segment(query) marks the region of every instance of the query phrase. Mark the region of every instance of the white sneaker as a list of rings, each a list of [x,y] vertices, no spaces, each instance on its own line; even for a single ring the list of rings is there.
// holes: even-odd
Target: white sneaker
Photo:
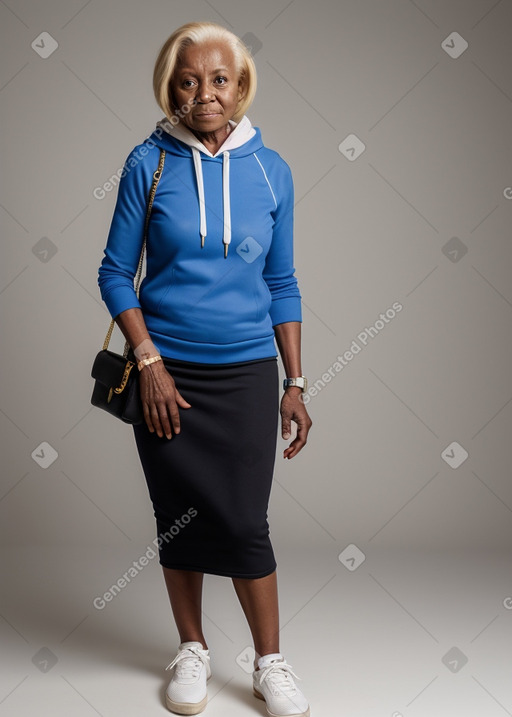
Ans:
[[[180,644],[175,658],[165,669],[173,669],[172,677],[166,691],[166,705],[169,710],[178,714],[189,715],[196,715],[203,711],[207,703],[207,681],[211,676],[209,650],[203,649],[202,643],[194,641],[188,641]]]
[[[295,684],[293,677],[300,678],[292,671],[291,667],[280,653],[274,653],[258,658],[258,670],[253,671],[253,691],[256,697],[265,701],[268,715],[272,717],[309,717],[310,711],[308,703],[304,695]]]

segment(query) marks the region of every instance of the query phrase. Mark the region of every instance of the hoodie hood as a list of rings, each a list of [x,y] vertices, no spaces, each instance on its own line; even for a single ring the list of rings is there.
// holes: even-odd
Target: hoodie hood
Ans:
[[[202,167],[203,156],[210,159],[222,161],[223,205],[223,223],[224,227],[223,236],[224,255],[226,259],[231,238],[230,181],[230,158],[234,159],[252,154],[264,146],[259,128],[253,126],[248,117],[244,115],[238,123],[229,120],[231,130],[227,138],[214,155],[194,134],[188,127],[180,122],[174,125],[165,116],[157,122],[155,131],[148,137],[153,143],[171,153],[190,157],[194,165],[199,204],[201,245],[203,248],[207,230],[205,203],[205,197]]]
[[[231,130],[227,138],[215,154],[211,153],[186,125],[181,122],[173,125],[166,116],[158,121],[153,136],[157,133],[158,128],[171,137],[179,140],[189,147],[194,148],[211,158],[216,158],[226,151],[231,151],[243,147],[252,137],[257,137],[258,141],[245,149],[235,153],[236,156],[244,156],[263,146],[259,129],[254,127],[248,117],[244,115],[239,123],[229,120]],[[156,138],[155,143],[163,148],[175,153],[179,148],[174,144],[169,143],[169,139],[162,135],[160,143]],[[184,146],[183,151],[176,153],[183,154],[190,154]]]

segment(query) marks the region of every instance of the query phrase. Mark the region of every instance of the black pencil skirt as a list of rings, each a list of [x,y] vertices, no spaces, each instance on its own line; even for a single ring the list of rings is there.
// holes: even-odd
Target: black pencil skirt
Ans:
[[[193,363],[162,357],[182,396],[191,404],[191,408],[179,408],[181,431],[170,439],[150,433],[145,423],[133,427],[137,446],[156,520],[159,561],[163,567],[191,570],[230,577],[257,578],[266,576],[276,569],[276,562],[270,538],[267,514],[275,461],[279,411],[278,365],[276,357],[242,362],[218,364]]]

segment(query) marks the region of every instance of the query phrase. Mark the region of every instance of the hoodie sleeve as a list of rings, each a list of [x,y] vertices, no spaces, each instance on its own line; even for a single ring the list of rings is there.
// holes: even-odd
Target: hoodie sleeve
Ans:
[[[118,193],[102,262],[98,274],[98,282],[101,296],[113,318],[123,311],[132,308],[141,308],[134,288],[134,279],[137,269],[142,247],[147,200],[151,183],[151,178],[148,160],[144,161],[148,148],[140,144],[132,150],[125,162],[118,187]]]
[[[263,277],[267,284],[271,293],[272,301],[269,311],[273,326],[290,321],[302,321],[301,296],[296,278],[294,274],[293,255],[293,226],[294,190],[292,174],[288,165],[282,160],[282,169],[272,183],[277,206],[273,213],[274,221],[272,240],[263,271]]]

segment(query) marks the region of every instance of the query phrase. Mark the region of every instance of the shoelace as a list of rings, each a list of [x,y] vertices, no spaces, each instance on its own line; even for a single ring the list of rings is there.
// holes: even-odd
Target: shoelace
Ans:
[[[275,685],[282,693],[296,694],[296,687],[291,678],[292,676],[299,680],[301,679],[292,671],[292,666],[285,662],[274,662],[262,669],[260,681],[269,680],[272,685],[272,691],[276,694],[280,693],[273,689]]]
[[[183,650],[180,650],[173,660],[165,669],[168,670],[176,665],[176,671],[179,672],[179,676],[186,678],[191,677],[196,678],[199,674],[202,664],[207,664],[207,657],[200,652],[198,648],[193,647],[189,647]]]

